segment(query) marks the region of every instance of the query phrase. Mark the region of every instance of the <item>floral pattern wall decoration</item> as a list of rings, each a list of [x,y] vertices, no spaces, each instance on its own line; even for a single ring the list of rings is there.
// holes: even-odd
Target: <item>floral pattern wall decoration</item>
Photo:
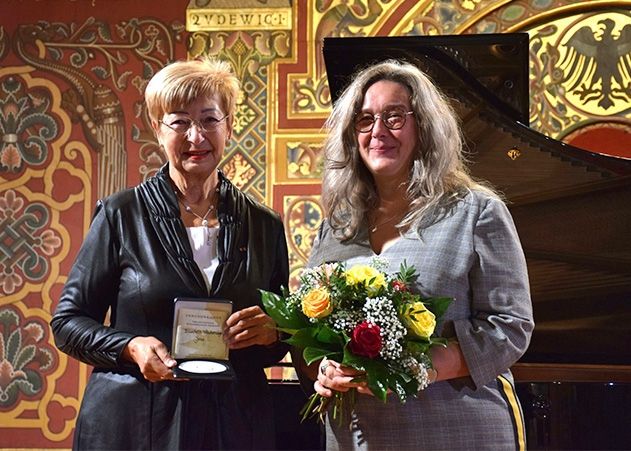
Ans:
[[[17,402],[18,398],[33,399],[42,393],[45,382],[45,377],[49,374],[54,362],[52,346],[45,341],[47,326],[41,320],[33,319],[24,320],[16,309],[10,307],[0,308],[0,409],[9,407]]]
[[[296,0],[292,2],[292,29],[228,30],[185,32],[187,0],[161,0],[126,2],[124,8],[112,7],[124,2],[50,0],[61,7],[52,10],[40,0],[0,3],[0,425],[0,448],[69,448],[76,417],[90,368],[57,351],[47,326],[71,264],[86,233],[96,198],[152,176],[166,160],[153,135],[142,96],[148,79],[167,62],[209,54],[230,61],[242,81],[243,95],[238,101],[233,138],[220,165],[237,186],[283,214],[290,253],[292,282],[304,266],[323,215],[319,197],[323,160],[324,123],[331,102],[321,49],[324,36],[392,36],[516,32],[528,32],[531,37],[531,127],[558,139],[608,119],[624,130],[629,130],[628,70],[618,78],[608,72],[609,86],[593,77],[571,82],[568,78],[582,44],[600,45],[608,39],[630,60],[621,43],[628,40],[629,0],[592,2],[568,0],[448,0],[406,1],[384,0]],[[283,369],[278,379],[291,376]]]

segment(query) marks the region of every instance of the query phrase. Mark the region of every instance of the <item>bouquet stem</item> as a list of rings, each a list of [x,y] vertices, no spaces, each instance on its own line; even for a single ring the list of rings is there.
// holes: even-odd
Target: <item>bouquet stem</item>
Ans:
[[[346,418],[352,414],[356,396],[356,390],[352,389],[347,392],[343,392],[333,391],[333,397],[325,397],[315,393],[310,396],[307,402],[300,412],[302,421],[315,416],[317,420],[324,425],[327,412],[329,411],[329,405],[333,404],[330,416],[332,421],[337,421],[338,426],[342,426]]]

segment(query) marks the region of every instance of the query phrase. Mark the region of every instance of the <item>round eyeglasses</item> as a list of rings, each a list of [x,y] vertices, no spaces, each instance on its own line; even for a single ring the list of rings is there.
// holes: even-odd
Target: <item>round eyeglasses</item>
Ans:
[[[183,119],[175,119],[170,124],[164,121],[158,121],[180,135],[187,135],[191,130],[194,124],[201,132],[214,132],[218,127],[229,115],[228,114],[219,119],[212,116],[205,117],[198,121],[189,118]]]
[[[405,125],[407,116],[415,113],[412,111],[405,112],[400,110],[387,110],[380,114],[360,113],[357,115],[354,123],[356,131],[363,133],[367,133],[372,131],[377,120],[381,119],[386,127],[391,130],[399,130]]]

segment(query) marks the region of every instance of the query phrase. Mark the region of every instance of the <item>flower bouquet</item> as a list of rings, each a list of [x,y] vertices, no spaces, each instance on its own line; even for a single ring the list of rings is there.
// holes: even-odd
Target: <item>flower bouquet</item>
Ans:
[[[386,274],[387,260],[376,258],[368,265],[356,265],[348,268],[342,263],[325,264],[302,271],[299,289],[292,293],[283,288],[282,296],[262,290],[262,300],[267,313],[274,319],[280,330],[290,335],[288,343],[303,350],[303,357],[308,365],[326,357],[363,372],[355,381],[365,381],[374,395],[385,402],[389,389],[403,402],[429,385],[428,369],[433,368],[428,350],[435,345],[446,346],[446,340],[434,336],[435,326],[451,302],[451,298],[425,298],[411,292],[409,288],[417,276],[415,268],[403,262],[398,273],[391,275]],[[330,402],[334,403],[332,418],[343,422],[344,406],[354,403],[355,389],[345,393],[335,392],[332,399],[313,394],[302,411],[302,420],[316,414],[322,422]]]

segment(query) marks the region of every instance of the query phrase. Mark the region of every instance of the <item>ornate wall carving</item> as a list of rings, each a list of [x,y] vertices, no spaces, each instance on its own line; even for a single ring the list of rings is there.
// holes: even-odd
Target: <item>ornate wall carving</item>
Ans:
[[[629,148],[631,62],[629,1],[518,0],[501,2],[486,0],[353,0],[309,0],[252,2],[268,9],[290,4],[290,13],[258,17],[244,7],[232,26],[221,25],[221,29],[185,30],[188,3],[207,9],[212,1],[162,0],[130,2],[117,1],[27,0],[0,4],[0,425],[0,448],[68,448],[89,368],[56,352],[48,324],[59,293],[87,228],[96,198],[135,184],[153,174],[164,162],[151,131],[142,98],[144,87],[155,71],[169,61],[209,53],[230,61],[243,81],[244,95],[239,101],[234,137],[221,166],[239,187],[284,214],[293,277],[303,268],[323,213],[318,199],[322,162],[322,124],[331,106],[321,55],[321,39],[326,36],[427,35],[525,31],[531,35],[531,126],[550,136],[588,146],[602,145],[601,132]],[[228,15],[207,20],[229,20],[231,2],[213,1]]]

